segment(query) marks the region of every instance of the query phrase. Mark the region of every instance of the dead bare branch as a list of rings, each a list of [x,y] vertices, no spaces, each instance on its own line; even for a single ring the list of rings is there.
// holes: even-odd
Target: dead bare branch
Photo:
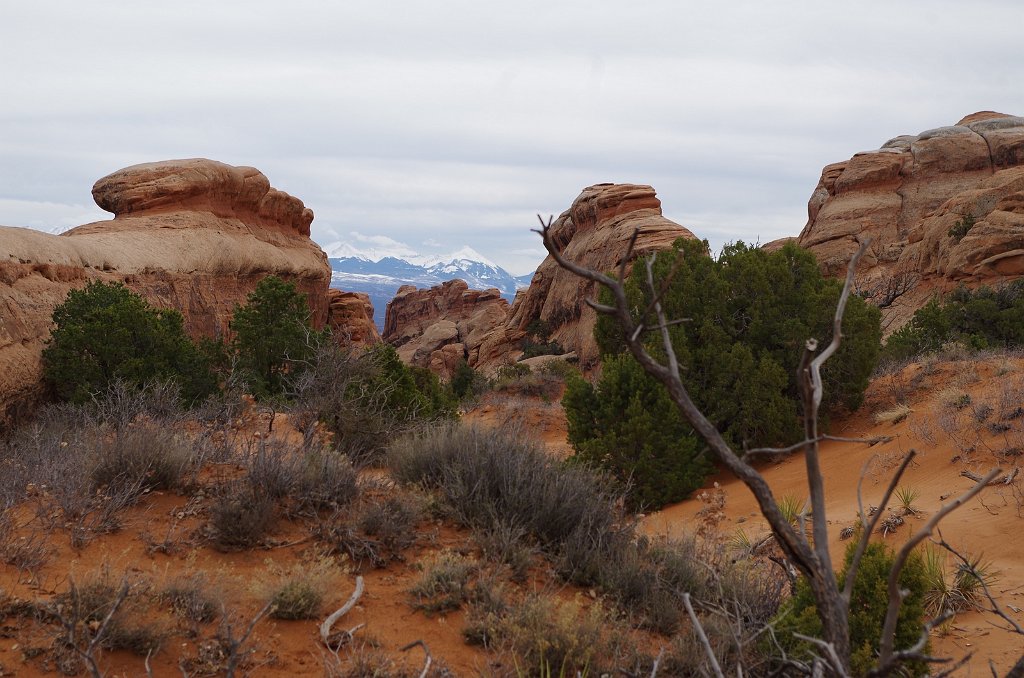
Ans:
[[[993,479],[987,483],[988,486],[1003,485],[1010,485],[1019,473],[1019,467],[1014,467],[1013,471],[1008,474]],[[968,470],[962,470],[959,475],[965,477],[977,483],[981,481],[982,477]]]
[[[418,645],[423,648],[425,655],[425,659],[423,668],[418,678],[425,678],[428,674],[432,661],[430,650],[424,641],[421,639],[412,642],[400,648],[400,651],[404,652]]]
[[[693,608],[691,601],[690,593],[687,592],[682,595],[684,605],[691,621],[692,626],[707,657],[714,673],[717,678],[724,678],[724,675],[708,638]]]
[[[245,631],[240,638],[235,638],[230,620],[226,610],[222,611],[222,635],[221,640],[228,655],[225,667],[225,677],[234,678],[235,672],[245,655],[241,650],[249,638],[258,622],[273,609],[273,603],[269,602],[259,610],[249,623]]]
[[[364,581],[362,575],[356,577],[355,589],[346,603],[326,618],[319,628],[321,642],[330,649],[331,643],[331,629],[336,622],[353,608],[363,593],[364,589]],[[348,632],[349,636],[353,634],[355,629]]]
[[[903,475],[916,455],[916,451],[912,449],[905,455],[903,460],[891,479],[878,508],[871,516],[872,520],[868,521],[864,510],[861,490],[863,479],[867,469],[877,456],[873,456],[865,465],[858,482],[858,512],[863,529],[851,562],[844,585],[842,594],[845,600],[849,603],[861,559],[867,547],[870,538],[882,516],[885,509]]]
[[[899,576],[910,554],[919,543],[932,534],[938,524],[942,519],[981,491],[1002,470],[995,468],[990,471],[969,490],[947,504],[942,505],[929,519],[903,546],[897,554],[888,579],[888,596],[889,602],[880,640],[878,670],[880,675],[886,675],[883,671],[890,671],[895,667],[894,644],[898,613],[905,593],[899,589]]]

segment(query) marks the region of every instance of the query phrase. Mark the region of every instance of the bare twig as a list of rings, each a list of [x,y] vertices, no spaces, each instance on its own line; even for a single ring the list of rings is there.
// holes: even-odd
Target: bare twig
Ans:
[[[421,639],[412,642],[400,648],[400,651],[404,652],[418,645],[423,648],[425,655],[425,659],[423,668],[418,678],[425,678],[428,674],[432,661],[430,650],[424,641]]]
[[[356,579],[355,589],[345,604],[326,618],[319,628],[321,641],[324,645],[330,647],[331,628],[336,622],[353,608],[363,593],[364,589],[364,581],[362,576],[357,576]],[[348,632],[350,637],[355,629]]]
[[[1019,473],[1019,467],[1015,467],[1008,475],[1000,476],[989,481],[987,485],[991,486],[1000,485],[1010,485]],[[969,479],[976,483],[981,481],[982,477],[968,470],[962,470],[960,475]]]
[[[273,604],[269,601],[252,619],[242,636],[236,640],[233,635],[233,630],[226,609],[222,613],[224,628],[224,634],[221,640],[224,644],[228,654],[225,672],[226,678],[233,678],[236,670],[244,655],[241,650],[253,631],[258,622],[273,609]]]
[[[842,593],[845,600],[849,603],[861,559],[867,547],[870,537],[877,525],[902,476],[916,455],[916,451],[912,449],[905,455],[903,460],[891,479],[889,484],[883,496],[878,510],[868,520],[864,510],[861,490],[864,476],[867,469],[876,457],[872,457],[865,465],[858,482],[858,513],[863,529],[848,570]]]
[[[708,638],[695,612],[690,599],[690,593],[687,592],[682,595],[684,605],[690,618],[693,628],[701,644],[708,659],[715,676],[718,678],[724,678],[724,675]]]

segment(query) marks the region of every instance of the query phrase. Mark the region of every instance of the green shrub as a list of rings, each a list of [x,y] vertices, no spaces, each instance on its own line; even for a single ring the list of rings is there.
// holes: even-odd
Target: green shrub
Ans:
[[[237,355],[239,369],[246,375],[250,389],[257,398],[284,394],[287,385],[286,377],[300,367],[313,353],[316,344],[306,297],[291,283],[271,275],[260,281],[243,306],[236,306],[230,324],[234,337],[232,346]]]
[[[886,359],[895,361],[910,358],[925,352],[942,350],[945,345],[955,342],[977,350],[993,347],[1012,347],[1024,344],[1024,281],[1018,280],[997,288],[981,287],[973,291],[962,285],[942,299],[934,298],[916,312],[909,322],[890,336],[882,353]]]
[[[680,239],[672,252],[661,253],[654,265],[655,280],[670,280],[660,300],[668,319],[688,319],[669,328],[683,380],[696,405],[735,448],[790,444],[803,435],[796,372],[807,338],[817,338],[823,345],[831,339],[834,310],[841,290],[841,282],[823,278],[812,254],[791,244],[771,253],[739,243],[727,246],[717,259],[706,256],[706,243]],[[563,402],[570,422],[570,441],[581,458],[633,482],[633,504],[657,506],[683,498],[702,482],[710,468],[698,443],[657,382],[642,373],[626,350],[620,327],[611,319],[602,315],[595,328],[595,337],[604,357],[604,372],[591,392],[579,379],[572,384]],[[843,345],[823,370],[824,392],[823,413],[859,406],[878,355],[880,338],[879,311],[856,297],[850,297],[843,320]],[[651,308],[651,297],[638,266],[626,285],[631,308]],[[649,332],[647,342],[654,355],[663,354],[659,332]],[[639,319],[646,327],[656,326],[657,320],[651,315]],[[601,300],[612,303],[606,291]]]
[[[880,636],[888,605],[888,576],[894,561],[894,555],[886,545],[872,542],[863,554],[852,592],[849,614],[851,649],[851,668],[854,675],[864,675],[874,667],[879,648]],[[776,631],[779,642],[791,657],[806,660],[820,649],[794,637],[794,633],[818,638],[822,637],[822,629],[809,585],[803,577],[797,584],[795,595],[783,608],[776,620]],[[912,553],[899,578],[900,589],[907,591],[899,611],[894,646],[897,650],[910,647],[920,638],[925,622],[925,601],[928,584],[925,562],[918,553]],[[927,674],[927,665],[922,662],[912,662],[902,667],[907,675],[920,676]],[[857,545],[855,541],[847,547],[843,569],[839,576],[839,581],[844,581]],[[927,646],[921,651],[927,654]]]
[[[960,220],[956,221],[954,225],[948,230],[948,235],[958,243],[962,240],[973,227],[975,225],[976,221],[973,215],[968,214],[963,216]]]
[[[387,344],[379,344],[365,350],[345,348],[328,339],[319,343],[309,361],[310,368],[294,378],[293,387],[294,406],[306,429],[318,421],[333,435],[333,444],[357,463],[375,462],[391,440],[426,422],[457,418],[455,398],[429,370],[409,367],[402,363],[395,349]]]
[[[487,386],[487,381],[485,377],[477,371],[470,367],[464,359],[460,361],[455,370],[450,381],[449,386],[454,397],[459,401],[467,399],[484,392]]]
[[[185,333],[181,314],[174,310],[153,308],[143,298],[127,289],[123,284],[92,281],[82,289],[69,291],[68,298],[53,311],[54,330],[42,356],[44,377],[60,398],[82,404],[117,380],[139,389],[147,383],[160,380],[173,380],[178,384],[185,401],[192,402],[214,392],[216,383],[206,361]]]
[[[680,418],[667,392],[628,355],[606,357],[601,379],[595,388],[578,374],[568,377],[562,402],[568,419],[568,439],[576,451],[573,459],[605,470],[628,488],[628,501],[632,509],[658,508],[687,496],[702,484],[713,468],[692,431]]]

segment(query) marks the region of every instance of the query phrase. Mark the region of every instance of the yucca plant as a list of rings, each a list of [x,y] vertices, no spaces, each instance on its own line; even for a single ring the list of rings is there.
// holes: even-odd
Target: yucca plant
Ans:
[[[924,549],[923,558],[926,589],[924,597],[924,604],[926,612],[934,618],[942,614],[945,610],[950,609],[956,610],[956,606],[953,602],[953,589],[946,575],[946,552],[933,545],[929,544]]]
[[[791,524],[795,524],[802,512],[806,503],[795,495],[789,494],[781,497],[778,501],[778,507],[784,519]]]
[[[914,488],[901,486],[895,490],[895,496],[899,507],[902,511],[903,515],[917,515],[918,509],[914,506],[914,502],[920,495],[919,491]]]
[[[971,607],[977,607],[986,588],[990,588],[996,579],[996,574],[993,570],[992,561],[983,561],[982,553],[975,556],[968,556],[965,562],[961,562],[957,567],[953,577],[953,589],[960,602],[960,609],[965,609]]]

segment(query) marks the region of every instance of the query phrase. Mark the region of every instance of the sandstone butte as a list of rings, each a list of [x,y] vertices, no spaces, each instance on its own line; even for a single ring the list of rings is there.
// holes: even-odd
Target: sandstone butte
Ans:
[[[857,278],[861,290],[879,289],[895,278],[909,277],[918,284],[897,303],[883,309],[886,331],[895,330],[936,292],[945,292],[961,283],[972,287],[997,284],[1024,275],[1024,118],[987,111],[970,114],[955,125],[893,138],[874,151],[858,153],[848,160],[826,166],[808,204],[808,222],[796,241],[816,254],[825,273],[842,276],[848,259],[866,237],[873,240]],[[949,234],[950,228],[969,215],[976,223],[960,241]]]
[[[23,228],[0,226],[0,422],[31,403],[40,392],[41,353],[50,332],[52,311],[72,289],[84,286],[89,280],[120,281],[156,306],[177,309],[184,315],[189,332],[195,336],[224,334],[234,306],[243,302],[261,278],[272,273],[295,283],[307,296],[315,325],[329,323],[352,336],[376,340],[367,300],[328,292],[330,270],[325,253],[309,238],[313,213],[299,199],[271,187],[267,177],[252,167],[236,167],[203,158],[148,163],[121,169],[97,181],[91,191],[98,206],[114,214],[114,219],[87,224],[57,236]]]
[[[551,329],[550,338],[577,357],[584,370],[596,365],[600,357],[592,334],[597,315],[583,300],[597,296],[596,285],[563,271],[549,255],[539,266],[529,288],[519,292],[511,306],[500,297],[498,290],[472,291],[459,279],[423,291],[408,285],[400,288],[387,309],[383,340],[395,346],[404,361],[434,370],[446,378],[462,358],[472,367],[488,373],[522,355],[519,345],[532,321],[541,320]],[[669,248],[676,239],[695,237],[690,231],[662,216],[661,204],[652,186],[602,183],[586,188],[551,226],[554,240],[569,259],[602,271],[616,269],[627,254],[629,240],[635,229],[641,229],[632,257]]]

